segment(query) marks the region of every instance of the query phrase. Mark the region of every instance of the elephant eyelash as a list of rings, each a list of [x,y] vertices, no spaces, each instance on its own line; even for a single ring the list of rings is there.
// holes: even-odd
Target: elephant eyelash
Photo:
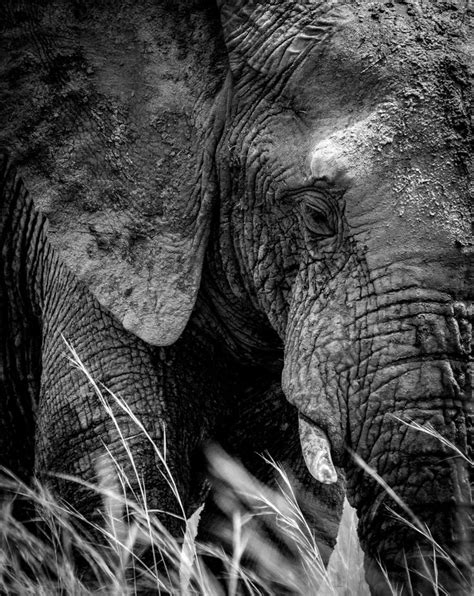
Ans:
[[[307,229],[313,238],[320,239],[331,238],[337,234],[338,226],[338,215],[337,210],[332,200],[323,195],[306,197],[303,201],[302,213],[304,222]]]
[[[322,240],[334,237],[338,233],[340,214],[341,210],[338,205],[338,201],[344,193],[334,188],[324,177],[315,181],[314,185],[289,191],[288,195],[298,202],[303,222],[307,231],[313,240]]]

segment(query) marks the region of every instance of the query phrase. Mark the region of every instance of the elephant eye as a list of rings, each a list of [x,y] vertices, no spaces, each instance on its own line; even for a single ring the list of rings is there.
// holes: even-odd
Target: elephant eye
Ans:
[[[312,236],[316,239],[323,239],[332,237],[337,234],[337,216],[335,208],[327,197],[319,195],[319,193],[315,196],[306,197],[303,203],[303,219],[307,229]]]

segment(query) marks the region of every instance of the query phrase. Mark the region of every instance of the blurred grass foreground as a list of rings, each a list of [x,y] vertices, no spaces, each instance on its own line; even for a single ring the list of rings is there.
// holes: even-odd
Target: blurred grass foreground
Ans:
[[[104,457],[98,465],[96,490],[100,493],[103,505],[103,525],[93,525],[71,507],[57,499],[43,486],[28,487],[5,471],[2,480],[2,490],[12,497],[2,504],[0,516],[0,593],[24,595],[93,595],[171,594],[182,595],[200,594],[208,596],[245,594],[362,595],[369,594],[363,576],[362,556],[356,534],[355,512],[346,503],[337,546],[326,570],[322,563],[317,546],[297,505],[287,477],[279,470],[284,487],[281,491],[272,491],[258,484],[240,465],[216,448],[209,455],[214,470],[226,484],[225,491],[218,496],[227,518],[219,532],[222,543],[200,544],[196,539],[199,511],[187,521],[184,541],[171,536],[156,516],[143,505],[131,502],[123,496],[118,478],[114,486],[111,466]],[[16,499],[26,500],[33,505],[36,515],[33,529],[16,520],[12,512]],[[206,564],[210,558],[218,560],[226,579],[220,582]],[[266,537],[269,525],[284,547],[280,550]],[[154,555],[141,558],[146,549]],[[101,532],[101,540],[94,539],[97,531]],[[264,517],[265,529],[260,521]]]
[[[138,500],[127,497],[131,483],[104,446],[104,455],[96,464],[96,485],[85,485],[99,494],[102,505],[101,522],[87,520],[71,506],[52,495],[48,488],[39,484],[25,485],[6,470],[1,470],[0,485],[0,593],[10,595],[60,596],[159,594],[219,596],[291,594],[305,596],[364,596],[369,594],[363,571],[363,557],[357,538],[357,517],[346,501],[336,549],[325,569],[313,535],[299,507],[289,478],[276,462],[268,460],[278,477],[279,490],[269,489],[250,476],[245,469],[216,446],[208,450],[207,456],[212,475],[219,480],[216,501],[222,513],[222,526],[218,528],[218,539],[205,544],[196,537],[200,511],[184,522],[185,536],[178,538],[171,535],[157,516],[147,506],[145,490],[138,475],[133,481],[139,485]],[[74,349],[69,346],[71,363],[87,376],[100,401],[112,417],[111,400],[130,416],[140,432],[151,441],[146,429],[119,397],[97,384],[83,365]],[[32,522],[22,523],[15,518],[14,511],[19,501],[27,504],[34,517]],[[152,445],[165,470],[169,471],[159,446]],[[167,480],[178,501],[180,497],[170,473]],[[124,440],[124,446],[134,470],[133,456]]]
[[[121,493],[119,480],[113,487],[110,465],[103,458],[98,467],[98,483],[95,489],[101,494],[103,506],[103,524],[94,526],[71,507],[55,498],[43,485],[29,487],[5,472],[1,488],[12,496],[3,503],[0,514],[0,594],[57,596],[102,594],[121,596],[137,594],[216,595],[258,594],[345,595],[364,595],[369,593],[363,577],[362,554],[357,542],[355,514],[349,506],[345,508],[337,546],[326,570],[322,562],[317,547],[297,505],[289,484],[279,492],[262,487],[237,463],[217,449],[209,456],[228,486],[218,500],[224,504],[227,521],[220,528],[221,543],[203,544],[196,539],[199,511],[186,522],[186,535],[181,540],[170,535],[157,517],[144,506],[125,499]],[[36,517],[33,529],[16,520],[12,513],[15,500],[24,498],[35,507]],[[225,580],[219,579],[208,566],[209,559],[219,562]],[[269,526],[285,548],[279,549],[267,537]],[[154,555],[141,558],[142,553],[151,551]],[[97,531],[101,531],[101,540],[96,539]],[[265,529],[260,521],[265,517]]]

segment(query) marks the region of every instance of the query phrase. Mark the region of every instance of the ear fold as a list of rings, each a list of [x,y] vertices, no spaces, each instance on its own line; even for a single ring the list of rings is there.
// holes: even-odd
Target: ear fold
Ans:
[[[114,3],[101,0],[88,3],[66,2],[10,2],[0,10],[4,31],[0,44],[0,79],[9,83],[0,87],[0,105],[5,118],[0,124],[0,144],[13,152],[31,196],[50,221],[49,239],[75,274],[88,285],[97,298],[130,330],[154,345],[165,345],[175,341],[184,328],[194,305],[209,228],[214,185],[212,157],[221,121],[218,97],[225,75],[227,61],[217,13],[203,3],[190,1]]]

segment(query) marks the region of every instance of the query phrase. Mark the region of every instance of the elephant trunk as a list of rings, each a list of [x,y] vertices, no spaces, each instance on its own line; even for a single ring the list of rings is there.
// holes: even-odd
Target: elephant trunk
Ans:
[[[375,325],[360,333],[358,345],[367,363],[364,372],[349,390],[348,443],[357,454],[384,482],[376,481],[369,471],[353,460],[347,464],[348,495],[360,516],[359,533],[366,556],[367,577],[374,594],[387,594],[387,584],[378,562],[385,568],[392,584],[413,587],[416,593],[431,594],[442,586],[450,594],[466,594],[470,583],[470,493],[468,464],[461,454],[467,454],[468,403],[472,388],[469,380],[468,359],[471,332],[464,304],[435,300],[399,302],[377,309]],[[437,431],[439,436],[423,432],[412,423]]]
[[[366,556],[367,578],[374,594],[385,594],[387,587],[379,563],[387,572],[392,584],[408,585],[408,577],[421,594],[435,593],[433,587],[437,582],[452,594],[466,594],[470,570],[469,560],[470,492],[467,465],[440,442],[400,423],[396,425],[387,422],[381,432],[387,439],[379,441],[366,461],[368,468],[362,468],[355,462],[348,467],[347,474],[349,500],[357,509],[360,518],[359,534]],[[376,472],[381,481],[373,478],[369,469]]]
[[[469,502],[469,484],[466,466],[451,454],[408,431],[412,448],[397,449],[394,445],[383,456],[368,460],[369,468],[376,471],[389,486],[389,490],[352,465],[348,473],[348,492],[350,500],[356,506],[360,517],[359,534],[366,556],[367,579],[374,595],[388,593],[383,570],[385,570],[392,585],[406,585],[410,583],[418,588],[416,593],[428,594],[437,593],[433,587],[438,584],[451,594],[466,594],[470,585]],[[384,473],[384,460],[397,467],[397,473],[392,470]],[[396,494],[397,500],[392,500],[390,489]]]
[[[416,593],[431,594],[436,581],[451,594],[463,594],[469,584],[469,550],[468,537],[470,492],[467,463],[459,453],[467,454],[467,442],[471,388],[469,369],[470,344],[472,331],[466,304],[454,301],[446,290],[424,290],[409,284],[399,289],[383,292],[377,286],[366,301],[352,299],[352,293],[345,285],[333,283],[323,309],[314,306],[310,316],[298,316],[309,306],[304,304],[290,314],[282,386],[288,398],[299,409],[303,452],[311,472],[322,481],[332,479],[331,461],[323,456],[327,439],[335,466],[345,466],[349,501],[358,510],[360,539],[367,558],[367,576],[374,594],[390,593],[379,562],[395,585],[413,587]],[[344,456],[344,444],[384,481],[384,487],[349,455]],[[413,423],[436,430],[448,443],[413,427]],[[436,562],[436,570],[429,570],[433,558]],[[308,293],[308,301],[315,298]]]

